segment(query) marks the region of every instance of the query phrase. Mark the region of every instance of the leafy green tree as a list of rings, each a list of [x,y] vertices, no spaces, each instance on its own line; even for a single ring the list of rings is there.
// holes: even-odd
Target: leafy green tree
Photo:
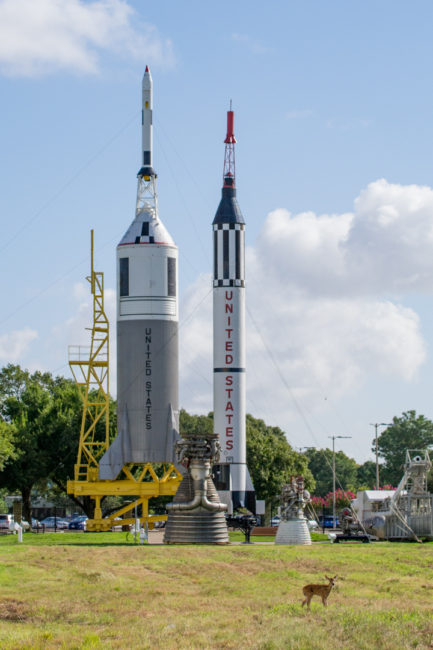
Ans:
[[[258,499],[264,499],[267,503],[268,507],[277,505],[283,484],[288,483],[292,475],[304,475],[306,488],[310,491],[314,490],[315,484],[314,478],[308,468],[307,460],[304,455],[297,452],[291,447],[284,433],[280,428],[266,425],[264,421],[248,414],[246,423],[247,443],[247,463]]]
[[[307,459],[309,468],[316,482],[315,495],[324,497],[333,490],[332,458],[334,453],[329,449],[309,449],[303,454]],[[336,487],[355,491],[357,486],[357,474],[358,466],[355,460],[349,457],[341,451],[335,452],[336,483]]]
[[[18,453],[17,457],[7,462],[0,474],[0,483],[13,491],[21,492],[23,503],[23,514],[25,519],[29,519],[31,515],[30,497],[33,486],[49,476],[54,466],[61,462],[62,456],[55,438],[52,423],[54,402],[61,386],[66,380],[54,378],[48,373],[37,372],[32,375],[18,366],[9,365],[0,371],[0,414],[5,422],[13,424],[16,430],[15,442]]]
[[[213,433],[213,414],[212,412],[207,415],[191,415],[181,408],[179,420],[180,430],[180,435],[190,433]]]
[[[367,461],[357,467],[357,489],[373,489],[376,485],[376,463],[373,461]]]
[[[14,445],[14,438],[16,431],[15,427],[11,424],[0,420],[0,471],[2,470],[6,462],[10,459],[16,458],[17,454],[17,451]]]
[[[424,450],[433,447],[433,422],[422,415],[417,416],[415,409],[403,413],[401,417],[394,417],[392,424],[383,431],[378,438],[378,448],[379,454],[384,460],[384,465],[381,474],[382,478],[381,483],[385,482],[397,486],[403,475],[406,450],[410,449],[415,450]],[[375,441],[373,441],[373,451],[375,448]]]
[[[14,441],[18,453],[14,459],[9,458],[0,474],[0,485],[21,493],[23,501],[23,514],[25,519],[32,517],[30,497],[34,486],[54,484],[66,493],[67,478],[73,478],[78,446],[82,409],[82,404],[77,387],[73,381],[62,377],[54,377],[49,373],[36,372],[32,374],[16,365],[8,365],[0,371],[0,417],[3,421],[15,427]],[[81,499],[72,498],[88,514],[93,515],[93,504],[88,497]],[[114,402],[112,405],[112,427],[115,431]]]

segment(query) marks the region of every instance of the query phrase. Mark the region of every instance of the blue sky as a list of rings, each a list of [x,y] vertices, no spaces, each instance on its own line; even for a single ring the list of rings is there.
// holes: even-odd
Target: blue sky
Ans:
[[[372,422],[386,422],[411,407],[433,419],[431,396],[432,373],[433,191],[433,99],[431,80],[433,6],[428,2],[275,2],[238,1],[226,5],[193,1],[149,3],[115,0],[0,0],[1,191],[0,200],[2,235],[0,243],[3,296],[0,324],[0,361],[68,375],[67,344],[86,343],[84,327],[90,323],[89,298],[85,279],[89,265],[89,229],[95,228],[97,269],[105,271],[108,305],[114,334],[115,246],[133,218],[140,153],[140,86],[145,64],[150,64],[154,82],[154,142],[161,218],[178,245],[180,257],[181,404],[193,413],[211,411],[211,223],[219,201],[224,150],[225,113],[232,98],[235,116],[238,199],[247,224],[247,261],[248,411],[285,430],[293,446],[328,445],[330,435],[350,435],[353,439],[340,441],[342,450],[361,461],[371,456]],[[114,341],[111,385],[115,386]]]

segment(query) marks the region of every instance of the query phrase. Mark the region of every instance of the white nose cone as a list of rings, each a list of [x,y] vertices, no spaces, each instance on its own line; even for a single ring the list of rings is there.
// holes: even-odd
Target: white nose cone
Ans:
[[[146,90],[152,90],[152,87],[153,83],[151,74],[149,69],[147,65],[144,73],[142,83],[142,87],[143,91]]]

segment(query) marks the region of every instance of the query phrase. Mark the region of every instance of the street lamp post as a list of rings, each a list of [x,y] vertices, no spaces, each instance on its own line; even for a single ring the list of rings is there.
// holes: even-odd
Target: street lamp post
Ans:
[[[391,426],[391,424],[389,423],[370,423],[370,426],[374,426],[375,428],[375,446],[376,468],[376,490],[380,489],[379,488],[379,473],[378,452],[378,427],[381,426]]]
[[[335,496],[336,488],[336,482],[335,459],[335,439],[348,439],[352,436],[327,436],[332,439],[332,444],[333,460],[332,464],[333,480],[333,529],[337,528],[336,527],[336,494]]]

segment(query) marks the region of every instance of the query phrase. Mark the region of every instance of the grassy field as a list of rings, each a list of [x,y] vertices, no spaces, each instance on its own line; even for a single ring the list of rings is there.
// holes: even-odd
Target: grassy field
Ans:
[[[27,535],[19,546],[15,536],[0,537],[0,646],[2,650],[25,648],[78,648],[82,649],[129,648],[249,648],[267,650],[280,648],[317,649],[372,649],[433,648],[433,545],[376,543],[368,545],[319,543],[308,547],[290,547],[268,544],[223,546],[171,546],[155,545],[137,546],[126,540],[126,533],[86,534]],[[310,582],[322,582],[324,574],[340,576],[338,585],[330,595],[327,608],[313,598],[311,613],[301,607],[302,586]]]

